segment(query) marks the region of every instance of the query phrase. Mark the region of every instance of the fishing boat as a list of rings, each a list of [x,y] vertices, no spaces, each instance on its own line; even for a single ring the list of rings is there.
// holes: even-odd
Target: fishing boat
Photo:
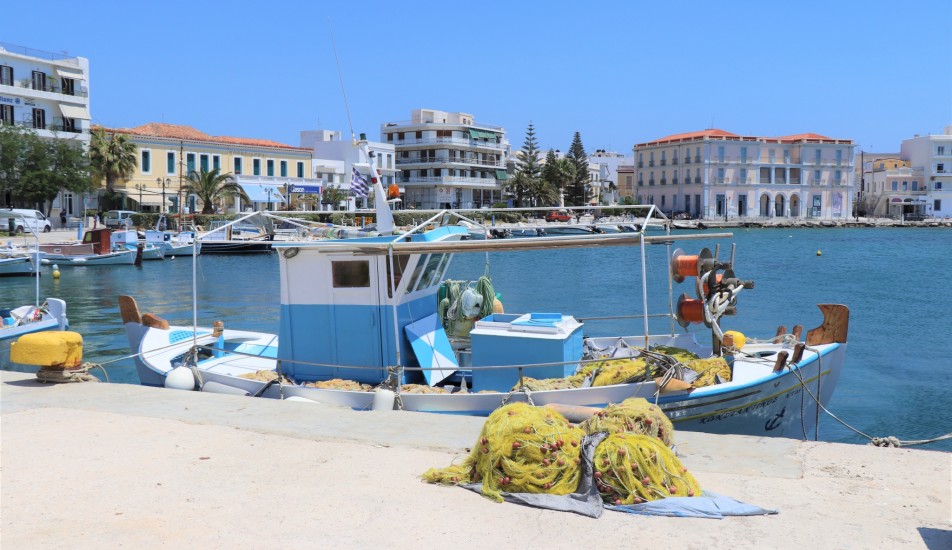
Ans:
[[[108,228],[89,229],[85,234],[82,242],[47,243],[38,245],[40,250],[45,254],[45,259],[60,266],[90,266],[113,265],[134,265],[136,261],[137,251],[128,249],[115,251],[112,247],[111,232]]]
[[[0,277],[13,276],[39,276],[40,272],[38,264],[42,262],[42,253],[36,254],[36,253],[0,251]]]
[[[139,238],[139,233],[135,230],[117,230],[112,233],[111,238],[113,251],[119,251],[130,250],[139,254],[142,260],[161,260],[165,258],[165,249],[147,241]]]
[[[272,242],[275,236],[274,227],[269,216],[245,216],[240,218],[241,223],[216,221],[209,231],[200,236],[202,252],[206,254],[249,254],[268,253],[272,252]]]
[[[163,214],[157,221],[154,229],[144,231],[143,235],[145,242],[163,249],[165,257],[184,256],[191,256],[201,253],[201,244],[196,242],[195,238],[196,234],[194,227],[184,228],[180,227],[178,231],[171,231],[165,228],[170,227],[170,221]],[[191,215],[187,222],[193,222]],[[179,225],[186,225],[184,222]]]
[[[280,398],[298,398],[362,409],[378,407],[428,412],[485,415],[507,402],[519,401],[573,408],[596,408],[637,396],[656,402],[681,430],[805,438],[814,429],[820,406],[829,402],[844,363],[849,310],[842,305],[822,304],[823,324],[809,332],[780,330],[760,342],[720,328],[721,317],[735,312],[739,294],[754,284],[734,275],[734,262],[706,249],[693,256],[671,248],[676,242],[731,237],[730,233],[694,235],[647,235],[645,231],[533,239],[468,240],[469,228],[457,225],[453,212],[443,212],[402,233],[350,239],[273,243],[279,257],[281,289],[279,334],[235,330],[221,326],[173,326],[153,315],[141,315],[132,297],[120,298],[120,310],[142,383]],[[635,251],[642,258],[643,335],[586,337],[587,321],[545,307],[520,314],[495,312],[491,281],[480,280],[447,303],[442,298],[447,268],[456,254],[491,252],[515,254],[533,250],[567,250],[593,247]],[[646,247],[664,246],[671,265],[665,265],[669,309],[661,315],[648,312]],[[690,292],[675,300],[674,284],[688,284]],[[650,333],[649,320],[667,322],[666,330]],[[664,217],[650,205],[643,218]]]

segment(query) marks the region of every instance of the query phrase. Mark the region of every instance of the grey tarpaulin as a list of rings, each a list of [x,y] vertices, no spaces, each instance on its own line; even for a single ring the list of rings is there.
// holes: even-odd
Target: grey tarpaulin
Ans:
[[[593,481],[593,459],[595,448],[607,435],[606,432],[583,437],[582,443],[581,464],[581,477],[577,492],[567,495],[558,495],[527,493],[501,493],[502,498],[507,502],[526,505],[551,510],[572,512],[594,518],[599,518],[604,509],[601,497]],[[482,483],[463,485],[464,488],[481,493]]]
[[[777,514],[778,510],[770,510],[743,503],[731,498],[705,491],[700,497],[671,497],[641,504],[617,506],[613,505],[604,505],[594,482],[593,469],[593,460],[595,448],[609,434],[602,432],[582,438],[581,480],[576,492],[565,496],[529,493],[501,493],[502,498],[507,502],[551,510],[571,512],[598,519],[605,508],[633,514],[644,515],[721,519],[726,516],[743,516]],[[482,484],[468,484],[462,486],[479,494],[482,490]]]

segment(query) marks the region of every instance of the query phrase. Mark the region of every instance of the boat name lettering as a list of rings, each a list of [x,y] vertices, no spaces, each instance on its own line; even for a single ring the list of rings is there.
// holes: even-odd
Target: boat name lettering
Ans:
[[[705,424],[709,422],[724,420],[737,415],[747,414],[756,410],[767,407],[775,403],[780,397],[772,397],[772,398],[741,408],[703,418],[700,421],[701,424]]]

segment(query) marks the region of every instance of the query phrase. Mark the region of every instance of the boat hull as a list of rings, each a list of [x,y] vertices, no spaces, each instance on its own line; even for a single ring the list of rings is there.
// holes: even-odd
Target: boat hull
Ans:
[[[26,257],[15,257],[11,258],[0,258],[0,277],[19,276],[29,276],[38,275],[39,271],[34,268],[32,258]]]
[[[236,241],[225,241],[201,240],[201,252],[204,254],[247,254],[268,253],[272,252],[272,245],[270,241],[252,241],[248,242]]]
[[[813,395],[825,406],[833,394],[845,357],[845,344],[832,343],[814,347],[817,351],[807,351],[800,362],[778,373],[772,373],[772,364],[781,345],[762,345],[753,349],[751,359],[735,360],[735,369],[743,363],[756,363],[757,375],[738,381],[657,396],[654,382],[530,392],[492,393],[401,394],[402,409],[408,411],[485,416],[507,402],[531,402],[540,406],[549,404],[599,408],[633,397],[641,397],[658,404],[679,430],[745,435],[807,439],[814,433],[819,408]],[[226,330],[220,339],[212,336],[211,328],[199,328],[196,344],[234,350],[238,344],[255,353],[223,354],[198,361],[198,369],[203,383],[211,382],[272,398],[298,397],[321,403],[361,410],[371,409],[374,399],[374,392],[323,389],[302,385],[267,385],[264,381],[242,378],[238,375],[276,370],[277,337],[270,334]],[[126,323],[131,349],[138,354],[136,361],[141,382],[146,385],[163,386],[166,375],[192,344],[190,327],[175,327],[165,330],[144,327],[136,323]]]

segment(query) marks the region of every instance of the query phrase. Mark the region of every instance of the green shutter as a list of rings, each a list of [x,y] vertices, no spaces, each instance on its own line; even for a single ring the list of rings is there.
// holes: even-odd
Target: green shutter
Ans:
[[[509,178],[508,174],[505,170],[497,169],[496,172],[496,179],[499,180],[508,180]]]

